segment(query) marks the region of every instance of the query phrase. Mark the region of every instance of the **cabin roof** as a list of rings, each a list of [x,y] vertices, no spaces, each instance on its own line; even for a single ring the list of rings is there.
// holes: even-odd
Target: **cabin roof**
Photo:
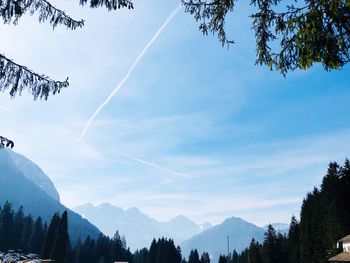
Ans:
[[[348,252],[343,252],[329,259],[328,261],[333,262],[350,262],[350,253]]]
[[[338,242],[350,242],[350,234],[346,236],[339,240]]]

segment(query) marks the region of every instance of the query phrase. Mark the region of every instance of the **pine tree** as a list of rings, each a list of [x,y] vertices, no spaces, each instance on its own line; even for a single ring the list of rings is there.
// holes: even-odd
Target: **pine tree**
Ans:
[[[68,220],[67,211],[64,211],[61,217],[61,219],[57,231],[54,244],[52,251],[51,258],[55,260],[55,262],[62,262],[62,263],[66,262],[66,258],[67,250],[69,246],[68,227]]]
[[[31,93],[35,100],[39,98],[47,100],[49,95],[54,95],[60,92],[64,88],[69,86],[68,78],[63,81],[54,80],[42,74],[37,73],[20,64],[14,62],[4,55],[0,53],[0,92],[8,91],[12,98],[22,94],[23,90],[27,90]],[[76,20],[72,18],[63,11],[54,7],[51,3],[46,0],[9,0],[5,1],[0,1],[0,15],[4,23],[16,25],[23,15],[37,13],[39,16],[39,22],[44,22],[48,21],[54,29],[59,24],[64,25],[68,29],[73,30],[84,26],[84,20]],[[104,6],[110,11],[122,8],[134,9],[133,3],[129,0],[90,0],[89,7],[94,8]],[[0,148],[7,147],[14,148],[14,142],[4,137],[0,136]],[[86,0],[80,0],[80,5],[85,5],[89,2]]]
[[[269,224],[267,229],[264,235],[264,240],[263,245],[265,254],[266,262],[269,263],[279,263],[277,259],[277,253],[276,249],[277,241],[277,234],[275,230],[272,226],[273,225]]]
[[[2,208],[0,216],[0,251],[8,251],[9,249],[13,249],[14,242],[13,237],[13,235],[14,213],[10,204],[7,200]]]
[[[236,250],[234,250],[232,254],[232,263],[238,263],[238,254]]]
[[[24,89],[29,90],[32,94],[34,98],[47,99],[50,94],[54,95],[69,85],[68,78],[64,81],[59,81],[53,80],[43,75],[36,73],[24,66],[18,64],[3,55],[0,54],[0,91],[5,92],[3,91],[9,90],[11,97],[14,97],[21,94]],[[26,14],[38,13],[39,17],[39,22],[44,22],[48,21],[51,25],[54,28],[60,24],[65,26],[68,29],[73,30],[84,26],[84,20],[76,20],[67,15],[61,10],[56,8],[46,0],[9,0],[5,2],[0,2],[0,17],[3,19],[4,23],[16,25],[22,16]],[[125,7],[129,8],[133,8],[133,3],[128,0],[91,0],[89,4],[93,8],[104,6],[109,10],[114,10]],[[81,5],[87,5],[87,0],[80,0]]]
[[[220,255],[218,261],[218,263],[228,263],[227,257],[222,255]]]
[[[45,239],[41,255],[43,259],[48,259],[51,257],[52,251],[56,237],[56,236],[60,222],[61,219],[58,213],[55,213],[52,218],[49,225]]]
[[[22,250],[26,247],[22,244],[22,236],[24,228],[24,218],[23,207],[21,206],[18,210],[14,217],[14,230],[13,234],[14,242],[14,247]]]
[[[210,263],[210,257],[208,253],[207,252],[203,252],[200,259],[200,263]]]
[[[28,248],[28,241],[30,237],[32,229],[33,229],[33,224],[34,224],[33,220],[31,216],[27,216],[24,218],[23,229],[22,237],[21,239],[22,247],[25,251],[30,252]]]
[[[14,145],[13,141],[10,140],[2,136],[0,136],[0,149],[5,148],[3,147],[8,147],[12,149],[14,146]]]
[[[195,250],[191,250],[188,261],[188,263],[200,263],[199,255],[197,249],[193,249]]]
[[[33,226],[31,234],[29,238],[28,244],[27,246],[29,250],[33,253],[39,254],[41,252],[44,239],[44,233],[42,221],[41,217],[38,217],[35,221]]]
[[[156,263],[157,261],[157,243],[155,239],[153,239],[149,250],[148,263]]]
[[[350,8],[349,1],[345,0],[310,1],[298,0],[291,1],[269,0],[252,0],[247,2],[254,6],[255,13],[249,14],[252,19],[252,27],[255,31],[256,45],[256,64],[267,66],[271,70],[276,70],[284,74],[297,69],[307,69],[320,62],[325,70],[340,69],[350,61],[350,28],[349,24]],[[229,46],[234,42],[227,37],[226,19],[233,11],[237,1],[215,0],[202,1],[198,0],[183,0],[186,12],[192,15],[199,24],[199,29],[205,36],[209,33],[216,34],[223,46]]]
[[[350,233],[350,202],[347,200],[350,200],[350,163],[349,159],[346,159],[343,166],[341,167],[339,172],[340,174],[340,194],[339,201],[341,209],[341,220],[343,235],[347,235],[347,233]]]
[[[261,251],[261,245],[253,238],[250,244],[248,252],[249,262],[252,263],[262,263]]]
[[[300,239],[299,228],[299,224],[295,216],[292,216],[292,217],[288,234],[288,246],[290,263],[300,263]]]

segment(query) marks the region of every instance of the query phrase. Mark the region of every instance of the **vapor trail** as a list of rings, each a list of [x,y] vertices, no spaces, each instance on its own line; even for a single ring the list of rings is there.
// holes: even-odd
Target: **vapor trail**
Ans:
[[[181,3],[180,5],[176,7],[174,11],[170,14],[158,30],[152,38],[147,44],[136,59],[124,77],[118,84],[116,87],[106,99],[102,103],[96,110],[89,119],[86,124],[81,134],[80,133],[79,141],[81,141],[84,136],[86,132],[89,128],[92,122],[97,115],[109,102],[113,97],[120,89],[129,77],[135,67],[142,58],[147,51],[165,28],[168,24],[179,11],[181,9],[182,5]]]
[[[3,106],[0,106],[0,110],[1,110],[9,112],[9,109]]]
[[[131,155],[124,153],[120,153],[120,155],[124,156],[130,159],[140,163],[163,171],[177,176],[188,178],[188,175],[171,170],[163,167],[157,164],[153,163],[143,160]]]

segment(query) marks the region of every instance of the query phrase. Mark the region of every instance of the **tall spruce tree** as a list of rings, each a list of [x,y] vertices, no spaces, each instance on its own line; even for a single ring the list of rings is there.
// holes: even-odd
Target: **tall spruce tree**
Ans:
[[[51,256],[53,247],[55,242],[56,236],[60,222],[61,219],[58,213],[55,213],[52,218],[49,225],[45,239],[42,251],[41,256],[43,259],[49,259]]]
[[[0,218],[0,251],[7,251],[10,249],[14,249],[13,245],[14,245],[13,235],[14,213],[12,209],[11,204],[7,201],[6,201],[3,206],[1,211]]]
[[[200,263],[199,255],[197,249],[193,249],[195,250],[191,250],[190,253],[188,261],[188,263]]]
[[[277,251],[277,235],[276,231],[270,223],[264,235],[264,240],[263,244],[265,255],[266,263],[280,263],[278,262]]]
[[[299,224],[297,220],[293,214],[291,221],[288,234],[288,243],[289,259],[290,263],[300,263],[300,241]]]
[[[67,250],[69,246],[68,227],[68,220],[67,211],[64,211],[61,217],[58,229],[56,235],[54,245],[52,250],[51,257],[56,262],[62,262],[62,263],[66,262],[66,260]]]
[[[253,238],[250,244],[248,251],[248,255],[250,263],[262,263],[261,250],[261,245]]]
[[[207,252],[203,252],[200,259],[200,263],[210,263],[210,257],[208,253]]]
[[[54,80],[42,74],[37,73],[22,65],[16,63],[4,55],[0,53],[0,92],[8,91],[12,98],[22,94],[23,89],[29,91],[35,99],[43,99],[47,100],[48,96],[57,94],[64,88],[69,86],[68,78],[62,81]],[[55,7],[46,0],[8,0],[6,1],[0,1],[0,16],[5,24],[10,24],[17,25],[21,17],[26,14],[38,14],[39,22],[49,22],[54,29],[57,25],[62,25],[71,30],[75,30],[84,26],[84,20],[76,20],[72,18],[63,11]],[[134,9],[133,3],[129,0],[90,0],[89,4],[91,8],[95,8],[105,6],[109,11],[123,8]],[[0,148],[7,147],[14,148],[14,143],[10,139],[0,136]],[[80,5],[84,5],[88,4],[88,0],[79,0]]]
[[[229,263],[227,257],[228,256],[220,255],[218,261],[218,263]]]
[[[14,242],[14,247],[18,249],[22,249],[22,251],[25,247],[22,243],[22,238],[24,227],[24,218],[23,207],[21,206],[18,210],[14,217],[14,230],[13,234]]]
[[[33,253],[40,254],[42,250],[43,242],[45,237],[44,236],[44,231],[41,217],[38,217],[35,221],[33,225],[32,231],[28,241],[28,245],[27,246],[29,250]]]

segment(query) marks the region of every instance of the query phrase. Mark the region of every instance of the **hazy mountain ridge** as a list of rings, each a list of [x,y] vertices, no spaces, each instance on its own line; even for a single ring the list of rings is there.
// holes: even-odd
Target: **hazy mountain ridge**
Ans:
[[[102,203],[101,205],[95,206],[91,204],[82,205],[72,209],[77,212],[100,228],[104,234],[111,236],[118,230],[119,234],[125,236],[128,245],[133,250],[145,247],[149,247],[153,238],[166,237],[174,239],[175,243],[179,243],[187,239],[196,234],[201,232],[201,226],[182,215],[176,217],[167,222],[159,222],[156,220],[143,213],[138,208],[132,208],[125,210],[119,207],[114,206],[108,203]]]
[[[283,234],[284,235],[288,235],[289,229],[289,225],[284,223],[273,223],[271,224],[275,230],[279,233]],[[262,227],[266,231],[268,227],[268,225],[266,225]]]
[[[256,241],[263,242],[264,233],[264,229],[259,227],[240,218],[232,217],[225,220],[220,224],[214,226],[200,233],[181,243],[180,246],[183,253],[183,256],[187,257],[192,249],[197,249],[200,254],[205,251],[209,253],[215,262],[218,258],[220,254],[227,254],[227,236],[229,237],[230,249],[231,253],[235,249],[239,252],[248,247],[253,237]]]
[[[60,202],[50,195],[43,189],[39,186],[31,179],[22,172],[23,166],[20,170],[17,166],[17,162],[13,161],[18,155],[20,159],[24,157],[8,150],[0,149],[0,204],[2,205],[5,201],[9,201],[12,205],[14,210],[16,210],[23,205],[25,214],[30,214],[34,217],[42,216],[43,220],[49,222],[53,214],[57,211],[61,213],[66,209],[68,212],[68,224],[70,237],[72,242],[76,242],[79,238],[83,239],[88,235],[96,239],[100,232],[96,227],[76,213],[63,206]]]
[[[41,168],[25,157],[24,156],[14,152],[10,150],[5,150],[8,154],[15,167],[28,179],[34,183],[41,189],[56,200],[60,202],[60,197],[58,192],[53,183],[47,175],[43,172]]]

